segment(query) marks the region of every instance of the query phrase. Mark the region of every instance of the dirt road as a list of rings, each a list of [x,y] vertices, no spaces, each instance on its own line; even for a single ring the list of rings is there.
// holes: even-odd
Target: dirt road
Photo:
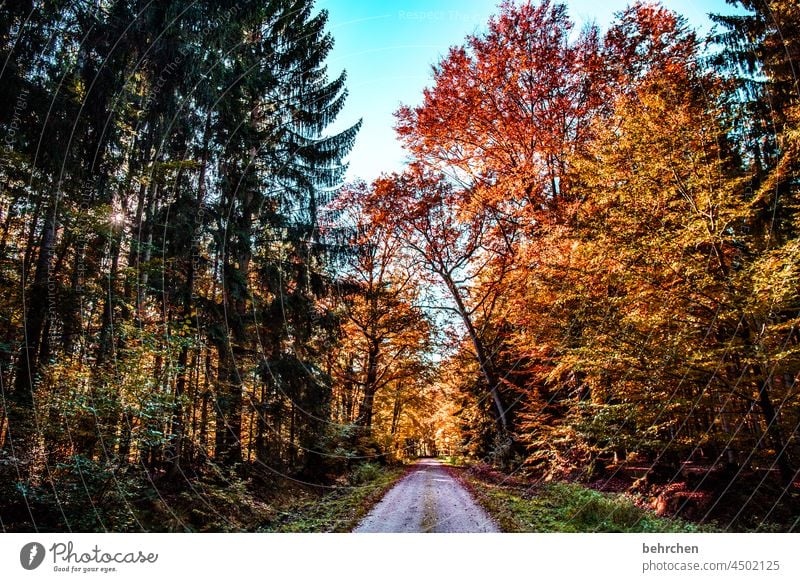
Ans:
[[[499,532],[498,528],[481,507],[477,505],[465,488],[445,470],[438,460],[427,459],[418,462],[412,471],[393,487],[353,531],[362,533],[391,532]]]

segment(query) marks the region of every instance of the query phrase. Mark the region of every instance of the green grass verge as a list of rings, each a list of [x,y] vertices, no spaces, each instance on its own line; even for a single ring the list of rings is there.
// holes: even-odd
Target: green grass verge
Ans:
[[[520,486],[502,486],[482,480],[464,470],[461,476],[481,504],[506,532],[567,532],[571,533],[592,532],[689,532],[714,531],[711,527],[698,525],[684,520],[658,517],[654,512],[641,508],[625,495],[599,492],[577,484],[565,483],[548,483],[525,488]]]
[[[320,495],[307,492],[275,507],[276,512],[274,517],[257,529],[261,532],[304,532],[308,533],[327,532],[350,532],[358,523],[383,496],[405,473],[404,467],[380,467],[370,463],[367,469],[356,469],[351,475],[349,484],[336,487]]]

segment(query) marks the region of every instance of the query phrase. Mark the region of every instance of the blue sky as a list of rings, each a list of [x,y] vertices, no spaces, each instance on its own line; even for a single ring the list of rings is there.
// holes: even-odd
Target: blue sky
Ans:
[[[421,98],[423,88],[431,84],[431,67],[445,54],[450,46],[461,44],[467,35],[480,31],[496,9],[498,3],[493,0],[411,0],[389,1],[359,0],[317,0],[316,9],[327,9],[329,13],[328,29],[335,38],[335,46],[327,62],[332,77],[347,69],[349,96],[347,104],[332,130],[341,129],[363,118],[363,125],[349,159],[348,179],[360,177],[370,181],[384,171],[398,170],[402,165],[405,155],[394,134],[394,111],[402,104],[417,104]],[[628,0],[566,0],[570,15],[579,29],[584,23],[595,22],[605,29],[613,14],[629,4]],[[723,0],[664,0],[661,4],[687,17],[691,25],[705,32],[711,27],[706,13],[731,13],[734,9]]]

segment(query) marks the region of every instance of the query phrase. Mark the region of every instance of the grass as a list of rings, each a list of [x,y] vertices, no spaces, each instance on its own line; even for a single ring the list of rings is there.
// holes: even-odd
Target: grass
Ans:
[[[350,532],[357,524],[396,482],[406,473],[404,467],[382,467],[375,464],[368,463],[357,467],[351,473],[347,483],[329,490],[321,495],[308,492],[290,497],[286,502],[277,504],[275,516],[256,530],[262,532],[304,532],[308,533],[325,532]]]
[[[506,532],[576,533],[591,532],[625,532],[630,533],[653,532],[689,532],[712,531],[709,526],[701,526],[684,520],[658,517],[653,512],[636,505],[632,499],[622,494],[599,492],[577,484],[569,483],[551,483],[523,486],[519,484],[501,485],[482,479],[468,471],[462,471],[460,477],[470,488],[476,498]]]

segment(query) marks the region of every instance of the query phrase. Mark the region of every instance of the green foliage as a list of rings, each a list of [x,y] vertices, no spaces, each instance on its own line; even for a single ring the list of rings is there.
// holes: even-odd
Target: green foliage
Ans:
[[[350,472],[348,480],[350,484],[355,486],[364,485],[372,482],[379,478],[382,474],[381,466],[376,463],[366,462],[356,465]]]
[[[7,494],[0,506],[8,527],[14,531],[25,531],[35,526],[41,531],[141,531],[145,528],[139,520],[141,503],[151,492],[150,484],[134,471],[109,464],[92,460],[80,455],[75,455],[51,467],[49,481],[34,485],[20,485],[13,494]],[[26,518],[19,521],[7,518],[27,513]]]
[[[451,456],[446,456],[442,458],[443,462],[451,466],[456,467],[460,467],[465,465],[467,461],[465,457],[460,455],[453,455]]]
[[[78,529],[133,529],[125,510],[128,493],[151,481],[195,488],[209,500],[189,518],[156,498],[136,508],[149,527],[235,529],[244,523],[232,514],[229,524],[212,516],[226,503],[255,508],[241,462],[319,479],[324,428],[330,418],[331,380],[325,372],[325,350],[338,324],[322,301],[327,289],[327,257],[320,238],[319,209],[342,180],[358,126],[330,132],[346,98],[345,74],[329,78],[325,62],[334,40],[327,32],[327,12],[314,10],[313,1],[198,2],[188,7],[174,0],[140,6],[131,0],[112,0],[103,6],[43,7],[26,16],[21,5],[0,7],[0,48],[11,66],[3,72],[0,95],[10,106],[0,111],[0,128],[15,139],[7,142],[0,167],[2,222],[0,278],[0,379],[9,403],[0,410],[0,443],[4,460],[21,470],[1,473],[44,508],[58,508],[64,495],[62,528],[75,518]],[[209,459],[232,474],[208,480]],[[85,517],[72,515],[74,504],[90,508]],[[11,460],[6,429],[15,439],[15,459]],[[112,498],[123,513],[117,514],[104,501]],[[335,467],[332,479],[349,469]]]
[[[370,435],[365,433],[364,427],[353,424],[345,424],[341,425],[329,424],[321,433],[316,435],[316,445],[315,451],[318,464],[316,468],[316,477],[324,480],[328,480],[349,472],[352,478],[359,479],[358,474],[362,471],[366,471],[368,476],[374,468],[385,465],[386,456],[380,444]]]
[[[349,424],[341,425],[330,424],[318,437],[317,446],[321,456],[321,465],[320,469],[323,474],[340,475],[344,473],[359,456],[355,441],[360,431],[358,426]]]
[[[505,531],[546,533],[559,532],[577,533],[598,532],[652,533],[712,531],[710,527],[703,527],[678,519],[658,518],[652,511],[641,508],[630,498],[622,494],[612,494],[595,491],[576,484],[554,483],[532,486],[526,489],[501,487],[484,484],[473,480],[473,484],[478,488],[481,499],[502,525]]]
[[[200,478],[193,481],[190,489],[175,491],[169,488],[164,499],[154,499],[146,506],[143,518],[148,521],[150,530],[176,532],[186,531],[209,532],[232,532],[251,531],[260,523],[272,515],[273,509],[269,499],[269,491],[261,489],[252,482],[233,471],[217,465],[209,465],[209,471]]]

